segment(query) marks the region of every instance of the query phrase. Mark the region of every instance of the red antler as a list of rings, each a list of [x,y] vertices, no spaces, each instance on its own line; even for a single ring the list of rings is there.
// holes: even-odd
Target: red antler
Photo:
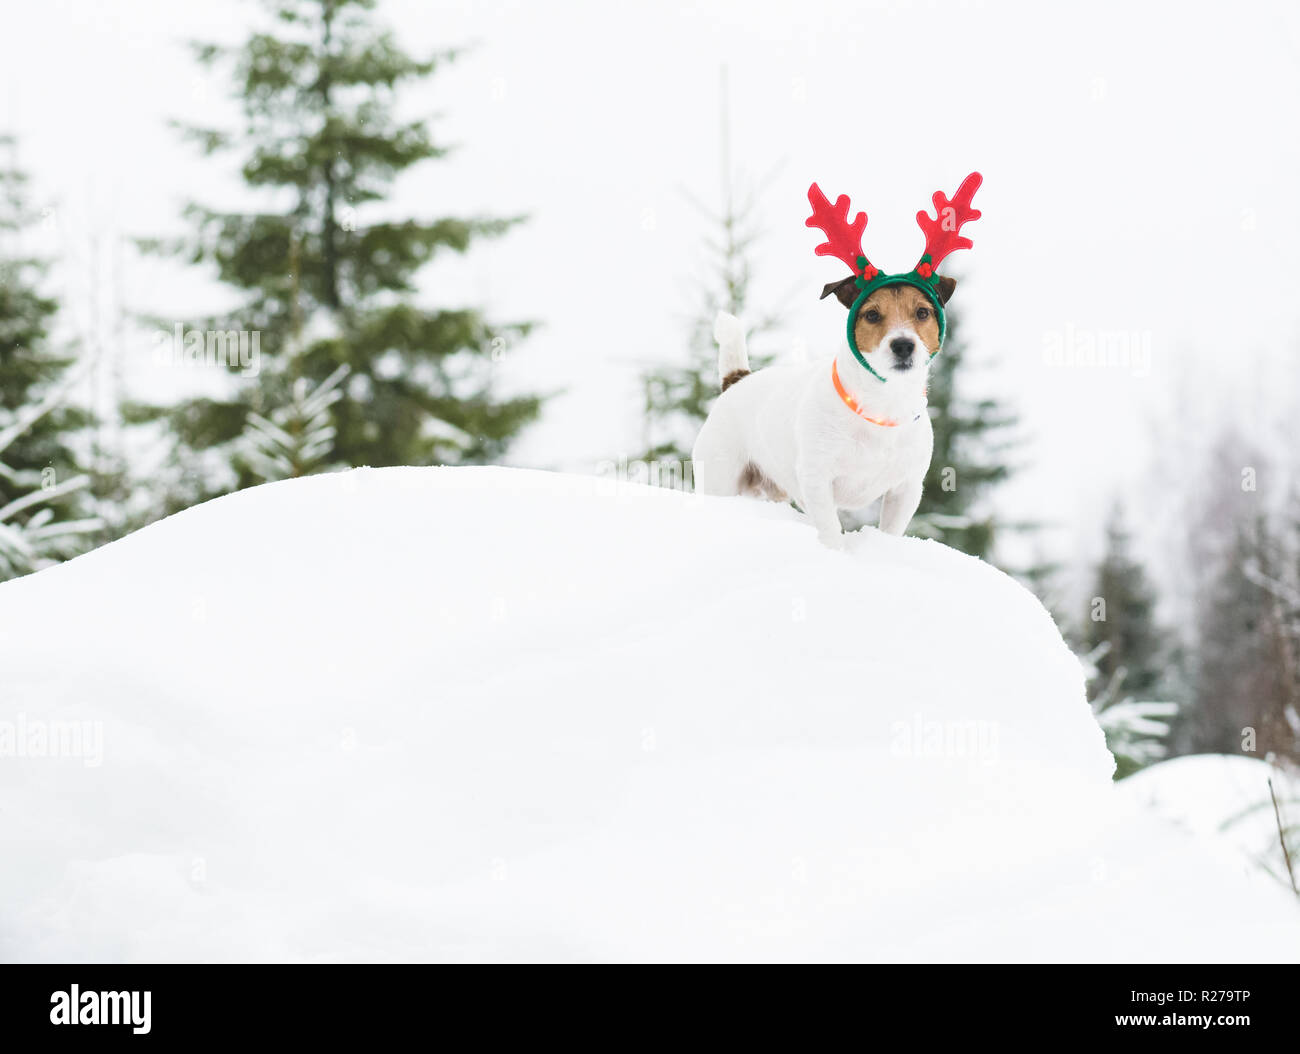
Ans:
[[[919,263],[916,270],[927,278],[945,257],[955,250],[973,247],[972,241],[959,233],[963,224],[980,218],[982,212],[971,207],[971,200],[982,182],[982,176],[974,171],[964,179],[953,198],[949,199],[939,190],[931,198],[937,214],[932,219],[924,209],[917,213],[917,222],[926,236],[925,254],[931,256],[928,262]]]
[[[817,184],[813,182],[807,194],[813,211],[804,224],[808,227],[821,229],[826,236],[826,241],[816,247],[815,254],[822,256],[833,256],[846,263],[855,274],[862,274],[865,267],[858,262],[865,259],[861,243],[862,236],[868,221],[866,213],[861,211],[851,223],[848,218],[849,200],[848,195],[841,195],[832,206]]]

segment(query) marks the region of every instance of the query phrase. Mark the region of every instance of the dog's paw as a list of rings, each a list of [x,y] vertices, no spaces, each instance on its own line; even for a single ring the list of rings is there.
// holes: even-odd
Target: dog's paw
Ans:
[[[842,531],[818,531],[818,540],[829,549],[836,551],[843,551],[846,547],[846,538]]]

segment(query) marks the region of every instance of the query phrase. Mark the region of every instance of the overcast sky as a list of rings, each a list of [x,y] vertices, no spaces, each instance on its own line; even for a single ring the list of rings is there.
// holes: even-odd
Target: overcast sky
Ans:
[[[412,51],[474,41],[476,49],[407,98],[409,115],[437,112],[436,133],[459,146],[449,162],[421,166],[401,180],[396,207],[407,214],[528,213],[532,220],[503,240],[429,268],[424,283],[431,302],[480,301],[499,318],[537,318],[544,326],[500,365],[505,385],[566,391],[512,453],[512,462],[583,471],[637,447],[639,364],[682,355],[706,231],[682,190],[717,201],[719,67],[729,68],[735,169],[742,183],[778,171],[763,194],[755,296],[765,304],[789,301],[786,354],[831,354],[843,336],[842,308],[816,295],[843,267],[811,252],[819,237],[804,227],[810,181],[868,211],[870,258],[890,271],[910,268],[923,242],[913,216],[938,188],[951,193],[968,170],[984,173],[972,249],[949,261],[964,277],[955,298],[985,382],[1024,414],[1026,468],[1003,497],[1010,514],[1060,521],[1057,548],[1094,546],[1101,510],[1118,491],[1159,504],[1159,474],[1186,461],[1159,446],[1174,420],[1206,433],[1233,419],[1269,445],[1297,403],[1300,318],[1295,308],[1300,174],[1300,18],[1293,3],[952,3],[429,2],[392,0],[379,6]],[[190,61],[187,38],[242,39],[259,8],[246,0],[186,4],[157,0],[6,3],[2,122],[21,136],[20,159],[52,212],[46,233],[66,259],[58,280],[75,299],[97,267],[117,274],[126,306],[186,321],[224,301],[206,277],[104,249],[121,237],[174,232],[184,199],[248,205],[230,165],[201,159],[166,126],[167,119],[233,122],[226,85]],[[175,381],[149,375],[149,333],[129,330],[123,344],[129,383],[144,389]],[[1073,362],[1102,334],[1120,354],[1109,366]],[[73,328],[96,326],[83,294]]]

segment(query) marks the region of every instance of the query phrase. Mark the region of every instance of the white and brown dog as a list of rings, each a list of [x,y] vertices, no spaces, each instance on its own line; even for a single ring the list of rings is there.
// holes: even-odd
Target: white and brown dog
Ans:
[[[832,293],[851,310],[846,344],[832,361],[776,366],[751,374],[742,324],[732,315],[720,311],[715,322],[722,393],[703,426],[693,451],[696,492],[710,495],[751,495],[777,501],[792,500],[810,517],[823,543],[839,549],[844,542],[839,510],[862,510],[881,498],[879,528],[889,534],[902,535],[918,507],[934,443],[926,395],[928,364],[940,348],[946,328],[944,307],[955,289],[955,280],[936,274],[933,267],[953,249],[971,245],[957,234],[962,223],[980,216],[969,204],[980,177],[972,173],[951,202],[938,192],[934,197],[938,218],[918,214],[928,245],[916,269],[905,274],[885,275],[869,264],[860,247],[866,215],[848,223],[848,198],[840,197],[833,210],[814,183],[808,195],[815,211],[807,225],[822,227],[829,239],[816,252],[841,258],[855,270],[853,277],[825,286],[822,297]]]

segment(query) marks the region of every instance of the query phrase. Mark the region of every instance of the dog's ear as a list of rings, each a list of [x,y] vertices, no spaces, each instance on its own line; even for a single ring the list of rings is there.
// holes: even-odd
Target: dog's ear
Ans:
[[[850,308],[859,294],[855,276],[851,276],[838,282],[830,283],[825,286],[819,298],[823,299],[833,293],[836,297],[846,308]]]
[[[940,275],[937,284],[937,292],[941,303],[946,305],[955,290],[956,280],[950,277]]]

